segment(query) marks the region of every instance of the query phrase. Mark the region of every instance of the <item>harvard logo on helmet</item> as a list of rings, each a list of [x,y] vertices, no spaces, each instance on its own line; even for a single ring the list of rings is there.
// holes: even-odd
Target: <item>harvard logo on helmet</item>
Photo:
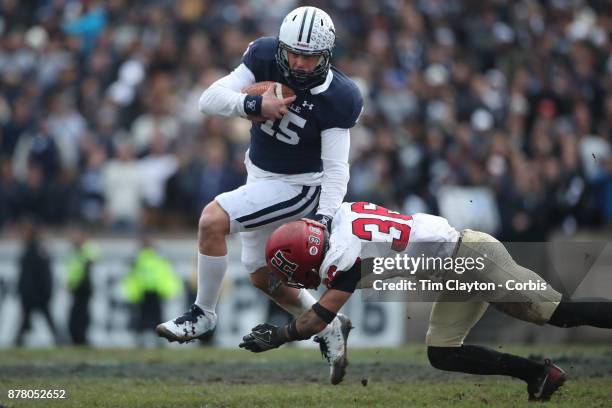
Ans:
[[[277,250],[274,254],[270,261],[274,267],[275,266],[279,270],[285,273],[289,279],[292,279],[293,273],[297,270],[298,266],[296,263],[292,262],[286,258],[283,254],[281,250]]]

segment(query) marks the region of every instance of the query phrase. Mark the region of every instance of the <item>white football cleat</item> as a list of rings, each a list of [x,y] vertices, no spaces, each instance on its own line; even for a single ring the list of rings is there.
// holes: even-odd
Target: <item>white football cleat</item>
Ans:
[[[339,384],[343,379],[346,373],[346,366],[348,365],[347,348],[347,341],[350,330],[353,328],[350,320],[346,315],[338,314],[337,316],[328,327],[324,334],[319,335],[314,338],[315,342],[319,343],[320,350],[323,357],[327,360],[330,367],[330,382],[334,385]]]
[[[202,338],[216,327],[217,317],[216,313],[203,310],[194,303],[190,309],[181,316],[177,318],[158,325],[155,330],[158,336],[165,338],[170,342],[176,342],[183,343]]]

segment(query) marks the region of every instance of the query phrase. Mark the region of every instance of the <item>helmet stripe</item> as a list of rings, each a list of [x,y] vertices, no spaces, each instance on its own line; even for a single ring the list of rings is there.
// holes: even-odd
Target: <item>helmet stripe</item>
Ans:
[[[304,14],[303,14],[301,23],[299,31],[298,41],[301,41],[302,37],[302,33],[304,26],[306,18],[308,12],[308,8],[309,7],[305,8]]]
[[[316,14],[316,9],[314,9],[312,15],[310,22],[308,34],[306,42],[309,43],[311,38],[311,35]]]

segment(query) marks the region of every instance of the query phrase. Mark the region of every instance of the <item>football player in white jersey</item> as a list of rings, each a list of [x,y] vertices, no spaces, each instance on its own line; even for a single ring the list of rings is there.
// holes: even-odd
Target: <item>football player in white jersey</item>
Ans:
[[[513,279],[516,283],[543,280],[532,271],[517,264],[502,243],[486,233],[470,230],[456,231],[444,218],[425,214],[403,215],[368,202],[343,203],[334,216],[334,227],[330,235],[318,222],[305,219],[284,224],[271,234],[266,246],[266,257],[269,265],[288,284],[308,288],[317,288],[322,282],[328,289],[311,309],[283,328],[261,323],[244,337],[240,347],[256,352],[266,351],[290,341],[308,339],[333,319],[358,286],[362,278],[361,263],[374,257],[395,257],[398,253],[409,257],[420,256],[457,259],[480,258],[482,263],[480,274],[497,284]],[[465,337],[482,316],[490,304],[513,317],[538,324],[549,324],[559,327],[571,327],[586,325],[603,328],[612,328],[612,303],[606,299],[575,301],[565,298],[548,285],[537,291],[520,291],[516,295],[525,301],[499,302],[499,293],[493,292],[476,300],[464,291],[451,291],[446,288],[440,293],[432,308],[426,341],[430,363],[438,369],[485,375],[506,375],[526,381],[530,400],[547,400],[566,381],[566,374],[549,360],[539,362],[475,345],[463,345]],[[418,246],[418,254],[410,251]]]
[[[243,118],[252,121],[250,146],[245,156],[248,177],[245,185],[235,190],[221,194],[204,207],[198,225],[198,285],[197,296],[191,308],[181,316],[157,326],[156,333],[170,341],[184,342],[203,337],[216,326],[217,318],[215,311],[227,263],[226,235],[240,233],[242,244],[242,261],[250,275],[251,283],[296,317],[316,302],[308,291],[289,287],[278,281],[266,266],[264,246],[268,236],[279,225],[316,211],[316,219],[330,225],[333,214],[342,203],[349,178],[348,158],[350,142],[350,129],[355,125],[363,106],[363,100],[355,83],[330,63],[335,41],[335,28],[330,16],[318,8],[305,6],[291,11],[283,20],[277,37],[260,37],[250,44],[236,69],[210,86],[202,95],[199,102],[200,109],[204,114]],[[330,366],[330,381],[335,384],[341,380],[344,372],[344,346],[351,322],[344,316],[339,316],[323,328],[316,339]],[[272,86],[262,95],[249,95],[241,92],[253,83],[271,81],[290,87],[296,95],[282,99],[276,97]]]

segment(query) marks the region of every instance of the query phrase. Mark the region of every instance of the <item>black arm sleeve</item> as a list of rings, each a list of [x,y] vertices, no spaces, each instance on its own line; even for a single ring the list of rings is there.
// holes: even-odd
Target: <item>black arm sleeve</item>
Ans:
[[[349,270],[345,271],[337,272],[337,276],[333,280],[329,286],[329,288],[346,292],[353,293],[355,290],[357,285],[361,278],[361,273],[360,262],[356,262]]]

